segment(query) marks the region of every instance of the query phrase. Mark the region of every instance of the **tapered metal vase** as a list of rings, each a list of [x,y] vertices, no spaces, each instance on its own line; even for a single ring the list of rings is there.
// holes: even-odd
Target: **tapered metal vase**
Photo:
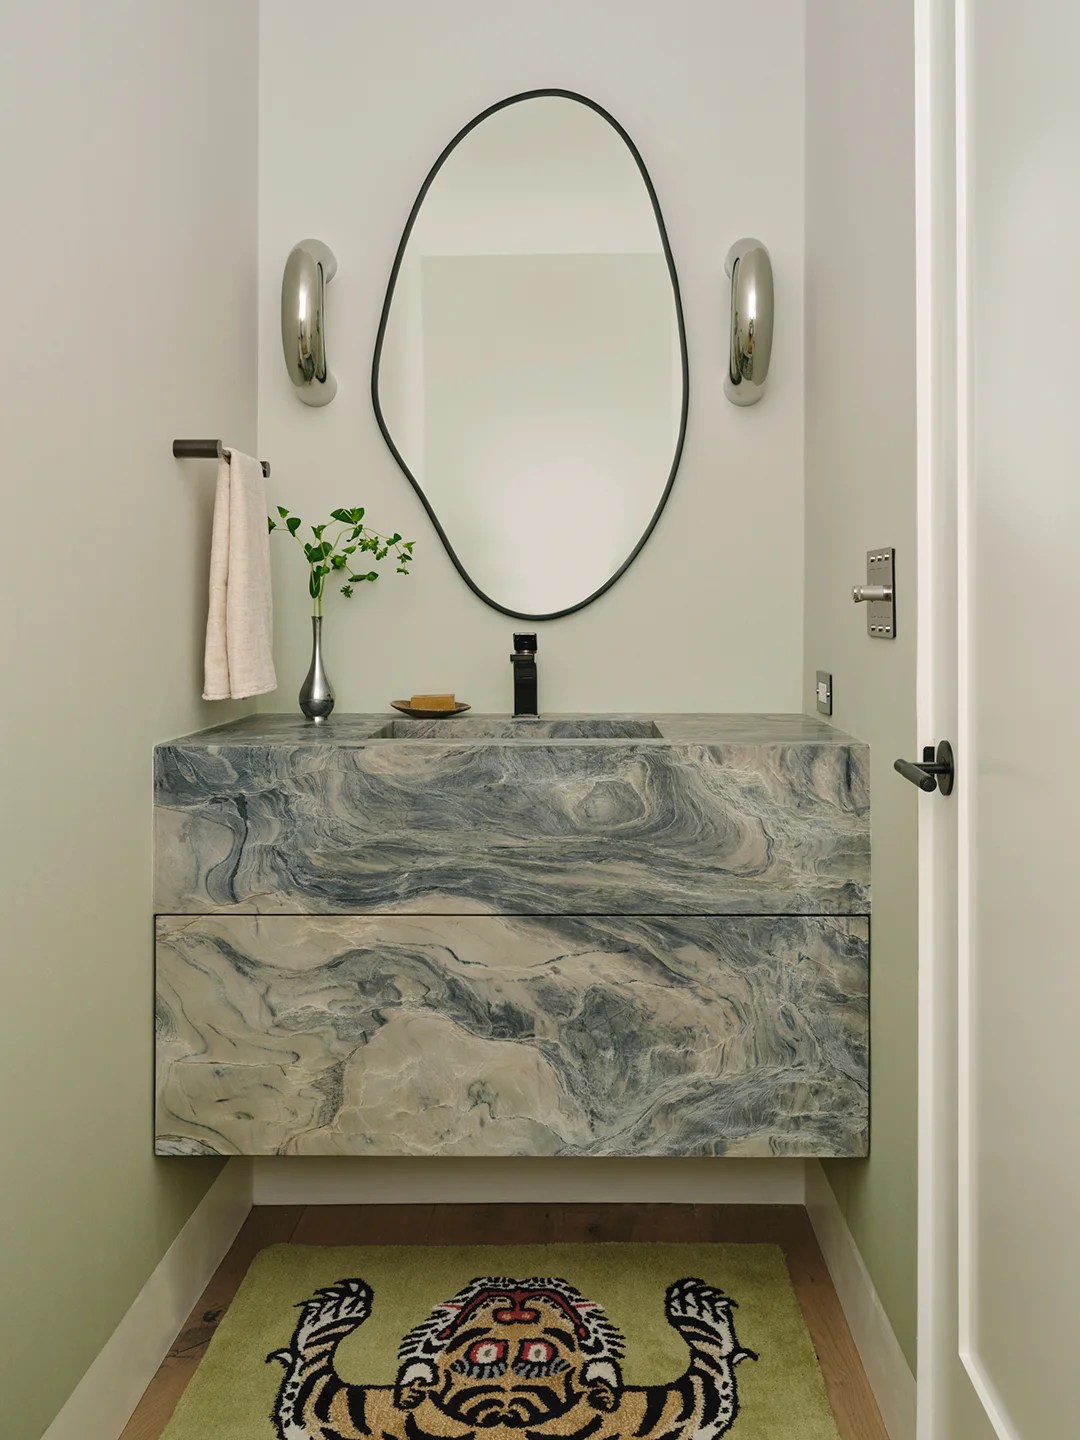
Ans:
[[[299,703],[301,710],[309,720],[316,724],[323,723],[330,716],[335,704],[334,690],[328,678],[323,664],[321,635],[322,629],[322,616],[312,616],[312,654],[310,666],[299,693]]]

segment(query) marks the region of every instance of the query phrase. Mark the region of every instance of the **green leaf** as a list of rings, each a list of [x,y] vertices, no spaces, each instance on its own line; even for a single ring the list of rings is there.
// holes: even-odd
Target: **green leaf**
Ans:
[[[317,541],[321,541],[324,532],[327,524],[325,523],[318,525],[312,525],[311,529]]]
[[[355,552],[357,547],[355,545],[345,546],[342,553],[347,556]]]
[[[352,512],[342,508],[338,508],[331,511],[331,518],[343,523],[352,523]]]
[[[289,516],[289,512],[287,508],[279,505],[277,508],[278,509],[278,513],[281,518],[285,518]]]
[[[352,531],[349,538],[352,540],[357,540],[361,534],[361,528],[358,524]]]
[[[379,577],[378,572],[372,571],[367,574],[365,578],[369,581],[376,581]]]
[[[333,568],[339,570],[345,568],[347,564],[346,557],[342,554],[335,554],[330,557]]]
[[[411,555],[415,541],[409,541],[404,544],[403,548]]]
[[[289,517],[286,521],[286,525],[289,531],[290,535],[295,536],[300,525],[302,523],[299,517]]]
[[[351,598],[354,592],[352,585],[346,583],[341,589],[341,594],[347,598]]]
[[[399,543],[403,539],[400,533],[395,532],[395,533],[391,538],[389,544],[395,544]]]
[[[359,526],[365,514],[365,507],[358,507],[351,510],[350,516],[351,522]]]
[[[273,518],[268,516],[267,518],[268,528],[268,532],[273,532],[277,528],[276,523]]]
[[[330,573],[329,567],[325,565],[318,565],[314,567],[314,575],[321,578]]]
[[[309,593],[312,598],[317,598],[321,592],[321,585],[314,572],[309,575]]]

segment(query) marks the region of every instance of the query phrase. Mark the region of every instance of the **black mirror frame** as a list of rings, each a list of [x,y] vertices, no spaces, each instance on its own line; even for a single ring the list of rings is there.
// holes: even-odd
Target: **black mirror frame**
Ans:
[[[520,92],[488,107],[462,128],[444,148],[427,175],[411,209],[395,255],[380,316],[372,364],[371,399],[378,426],[393,457],[418,496],[458,573],[480,600],[501,613],[522,620],[547,621],[573,614],[595,601],[616,583],[637,557],[654,530],[669,497],[678,470],[685,441],[689,402],[689,369],[685,327],[680,288],[672,251],[656,191],[641,155],[628,133],[605,108],[583,95],[566,89],[550,88]],[[541,97],[561,97],[583,104],[606,120],[625,143],[638,168],[652,206],[670,276],[678,326],[682,377],[682,399],[679,432],[671,468],[661,497],[641,537],[624,562],[598,589],[576,604],[550,613],[529,613],[507,607],[494,600],[479,587],[462,564],[421,486],[407,465],[390,434],[380,403],[378,386],[381,355],[397,279],[412,230],[428,192],[446,159],[466,136],[487,118],[510,105]]]

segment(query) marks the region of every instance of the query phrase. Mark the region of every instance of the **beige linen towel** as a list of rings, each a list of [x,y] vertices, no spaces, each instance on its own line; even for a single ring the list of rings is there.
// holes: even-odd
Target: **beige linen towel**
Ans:
[[[274,690],[277,684],[272,655],[272,604],[267,515],[264,480],[260,461],[233,449],[230,460],[219,460],[212,535],[203,699],[210,700],[250,697]]]

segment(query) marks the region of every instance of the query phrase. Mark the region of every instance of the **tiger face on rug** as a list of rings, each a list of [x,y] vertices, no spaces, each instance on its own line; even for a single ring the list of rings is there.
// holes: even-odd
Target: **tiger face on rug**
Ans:
[[[619,1366],[624,1338],[600,1308],[562,1278],[478,1277],[411,1330],[400,1343],[398,1377],[393,1387],[346,1384],[333,1368],[337,1344],[372,1314],[373,1293],[361,1279],[347,1279],[319,1291],[305,1303],[289,1347],[270,1354],[286,1368],[272,1416],[280,1440],[462,1440],[481,1433],[484,1440],[558,1440],[714,1440],[728,1434],[740,1413],[734,1367],[755,1354],[738,1346],[732,1319],[733,1300],[699,1279],[683,1278],[667,1287],[664,1317],[688,1345],[688,1364],[683,1374],[669,1385],[626,1386]]]

